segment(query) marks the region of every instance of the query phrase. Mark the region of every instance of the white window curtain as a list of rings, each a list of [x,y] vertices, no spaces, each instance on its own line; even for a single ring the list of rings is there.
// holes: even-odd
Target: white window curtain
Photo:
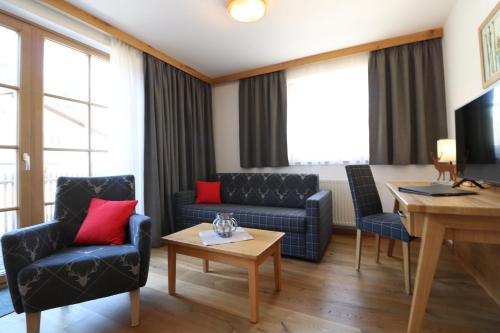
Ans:
[[[111,96],[110,105],[110,169],[113,174],[131,174],[135,175],[136,197],[138,204],[135,211],[140,214],[144,214],[144,79],[143,56],[142,52],[113,38],[111,42],[110,63],[111,72],[110,83]]]
[[[307,65],[287,70],[287,132],[289,160],[291,165],[355,164],[367,163],[369,159],[368,110],[368,53],[363,53],[314,64]]]

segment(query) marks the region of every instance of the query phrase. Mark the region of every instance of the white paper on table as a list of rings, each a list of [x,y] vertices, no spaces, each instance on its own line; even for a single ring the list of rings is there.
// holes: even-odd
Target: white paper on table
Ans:
[[[220,236],[213,230],[199,231],[199,235],[203,244],[206,246],[222,244],[245,241],[255,239],[251,235],[242,228],[238,227],[232,234],[232,237],[224,238]]]

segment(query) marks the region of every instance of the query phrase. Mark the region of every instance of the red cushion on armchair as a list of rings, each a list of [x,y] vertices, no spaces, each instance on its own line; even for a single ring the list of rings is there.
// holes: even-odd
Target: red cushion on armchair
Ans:
[[[97,198],[92,198],[89,207],[87,215],[82,224],[73,242],[75,245],[120,245],[124,243],[126,233],[125,228],[127,225],[130,217],[133,213],[138,200],[116,201],[110,201]]]

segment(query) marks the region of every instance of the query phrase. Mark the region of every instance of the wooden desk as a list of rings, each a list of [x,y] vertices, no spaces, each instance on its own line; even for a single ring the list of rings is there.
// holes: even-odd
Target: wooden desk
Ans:
[[[471,189],[479,193],[478,195],[445,197],[435,197],[423,196],[399,192],[399,186],[409,186],[430,185],[430,183],[389,182],[387,186],[395,198],[395,208],[402,215],[401,219],[407,230],[413,236],[422,237],[416,277],[416,283],[412,301],[407,333],[420,333],[443,240],[447,239],[459,241],[500,244],[500,189],[492,188],[483,190]]]

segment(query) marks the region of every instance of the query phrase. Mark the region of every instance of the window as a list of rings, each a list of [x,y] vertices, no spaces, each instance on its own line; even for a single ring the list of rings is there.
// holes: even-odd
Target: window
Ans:
[[[340,58],[287,70],[287,83],[288,151],[290,164],[296,165],[340,164],[355,163],[367,163],[369,155],[368,114],[368,53]]]
[[[108,144],[107,136],[109,123],[107,110],[108,82],[108,55],[100,51],[6,14],[0,12],[0,233],[0,237],[7,231],[40,223],[51,218],[55,188],[55,180],[58,175],[100,175],[106,172]],[[0,286],[4,280],[3,264],[0,250]]]
[[[44,186],[45,220],[51,220],[53,213],[53,208],[57,178],[61,176],[91,176],[101,175],[105,172],[106,158],[108,150],[108,140],[106,127],[108,123],[107,78],[108,62],[96,56],[52,40],[46,39],[44,43],[44,108],[43,117],[44,167]]]
[[[18,212],[19,208],[18,199],[18,173],[17,164],[19,151],[18,128],[18,99],[20,88],[19,61],[20,57],[20,38],[18,32],[4,27],[0,26],[0,45],[2,45],[2,50],[0,53],[0,238],[5,232],[17,229]],[[0,275],[4,269],[0,264]]]

